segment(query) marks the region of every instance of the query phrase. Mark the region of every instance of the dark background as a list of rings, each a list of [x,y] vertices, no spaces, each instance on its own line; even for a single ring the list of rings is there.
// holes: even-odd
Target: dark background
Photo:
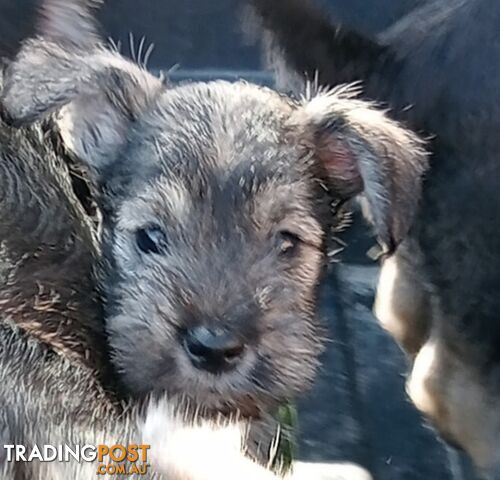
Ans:
[[[127,45],[129,40],[129,32],[133,32],[136,39],[145,35],[149,41],[155,44],[155,52],[151,59],[151,67],[167,69],[176,65],[183,70],[227,70],[256,71],[260,70],[259,54],[256,48],[250,46],[243,41],[239,24],[238,0],[107,0],[98,15],[106,33],[116,40],[120,40]],[[321,0],[328,9],[342,11],[342,20],[366,32],[378,31],[424,0]],[[36,0],[0,0],[0,55],[10,55],[18,42],[32,31]]]
[[[314,390],[300,404],[300,459],[322,462],[356,462],[370,470],[376,480],[463,480],[473,478],[463,460],[455,452],[446,449],[409,403],[404,392],[405,359],[393,342],[378,326],[370,312],[378,271],[376,264],[369,260],[366,253],[373,241],[360,219],[356,217],[353,227],[345,236],[348,246],[342,255],[343,263],[332,265],[330,275],[323,288],[323,315],[330,328],[332,340],[325,355],[323,372]],[[270,83],[272,78],[260,68],[260,51],[241,34],[238,0],[108,0],[99,14],[105,33],[121,43],[128,52],[129,32],[133,32],[136,48],[142,35],[156,46],[149,63],[152,68],[168,71],[173,79],[245,78]],[[368,34],[379,31],[424,0],[323,0],[323,4],[345,23],[351,25]],[[0,56],[12,56],[16,50],[20,40],[33,31],[35,0],[0,0]]]

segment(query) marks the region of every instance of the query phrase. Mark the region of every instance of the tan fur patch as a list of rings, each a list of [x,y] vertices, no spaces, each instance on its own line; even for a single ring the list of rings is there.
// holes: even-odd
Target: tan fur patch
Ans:
[[[417,408],[430,418],[432,422],[445,437],[456,442],[466,450],[478,466],[488,471],[496,471],[500,466],[500,411],[498,407],[500,399],[488,391],[486,381],[477,370],[466,361],[456,356],[439,337],[433,336],[424,346],[416,357],[413,369],[407,384],[408,393]]]
[[[398,342],[408,354],[413,355],[417,353],[426,339],[431,319],[431,311],[427,295],[416,276],[397,254],[384,260],[380,274],[374,307],[374,313],[381,324]]]

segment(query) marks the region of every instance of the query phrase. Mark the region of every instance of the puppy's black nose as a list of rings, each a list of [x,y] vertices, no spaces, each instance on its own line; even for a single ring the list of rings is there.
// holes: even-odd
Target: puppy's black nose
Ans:
[[[244,344],[233,335],[222,330],[210,329],[203,327],[197,327],[188,331],[184,338],[183,345],[193,365],[200,370],[205,370],[215,374],[222,373],[232,369],[236,367],[241,359],[245,348]]]

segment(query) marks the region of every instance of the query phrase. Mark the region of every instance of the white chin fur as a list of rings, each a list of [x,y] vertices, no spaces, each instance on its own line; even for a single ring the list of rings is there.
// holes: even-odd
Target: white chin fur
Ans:
[[[186,422],[165,399],[158,402],[153,402],[147,407],[145,420],[139,425],[143,443],[150,445],[149,456],[149,461],[155,471],[164,475],[169,480],[235,480],[274,480],[278,478],[272,472],[257,464],[243,454],[243,450],[246,428],[243,423],[235,422],[218,423],[214,421],[208,421]]]

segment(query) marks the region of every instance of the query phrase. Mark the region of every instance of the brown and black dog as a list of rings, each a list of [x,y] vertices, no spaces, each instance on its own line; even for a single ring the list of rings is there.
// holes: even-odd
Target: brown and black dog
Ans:
[[[415,8],[382,33],[369,37],[341,25],[342,8],[333,19],[313,0],[255,0],[250,4],[264,32],[263,36],[272,65],[279,68],[282,82],[304,77],[317,78],[320,85],[336,85],[340,82],[362,81],[365,96],[390,108],[390,115],[431,138],[432,156],[417,217],[407,237],[392,256],[384,260],[375,307],[376,315],[408,353],[412,363],[412,371],[408,381],[408,391],[416,406],[430,418],[445,438],[467,450],[479,466],[498,475],[500,471],[500,329],[500,235],[500,204],[498,197],[500,182],[500,80],[499,3],[489,0],[416,1]]]

